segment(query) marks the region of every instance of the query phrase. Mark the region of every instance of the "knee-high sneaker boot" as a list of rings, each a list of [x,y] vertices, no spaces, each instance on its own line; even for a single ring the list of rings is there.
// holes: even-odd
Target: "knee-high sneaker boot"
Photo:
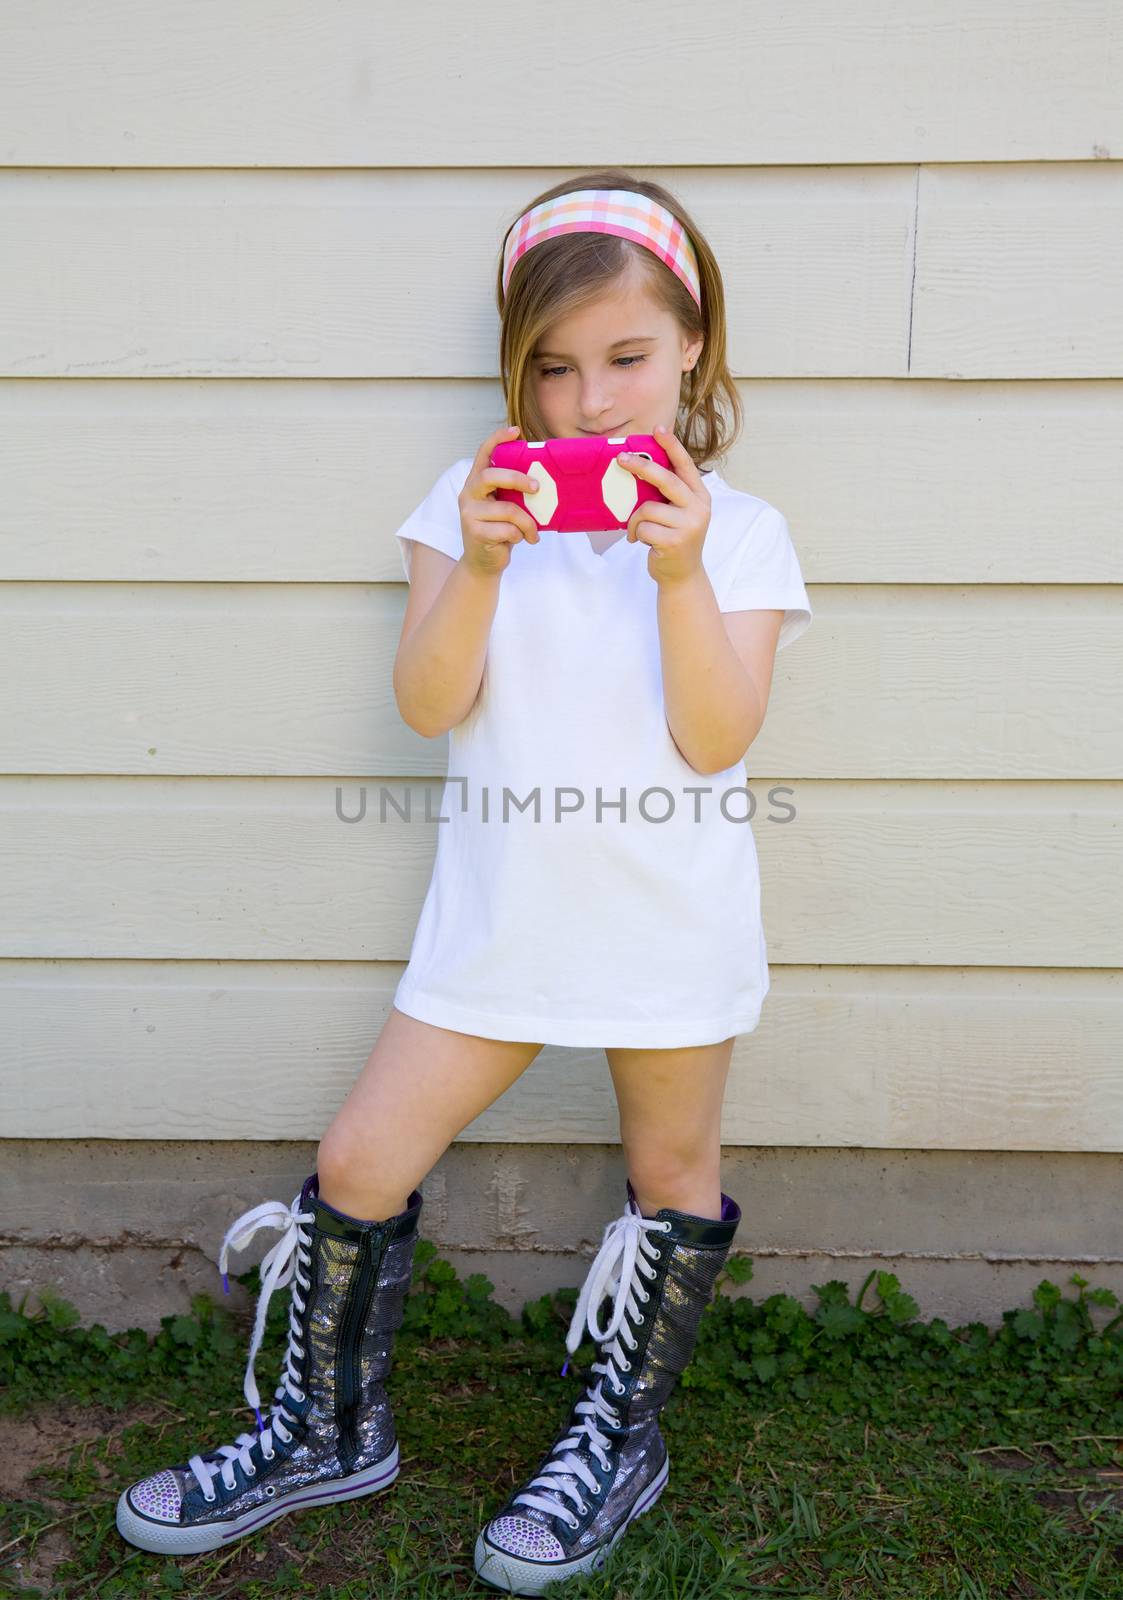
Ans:
[[[668,1454],[657,1418],[693,1353],[699,1322],[742,1216],[738,1205],[723,1193],[721,1219],[702,1218],[664,1207],[651,1219],[640,1213],[630,1181],[624,1214],[608,1225],[578,1299],[566,1342],[571,1355],[585,1338],[586,1325],[599,1350],[585,1394],[573,1404],[566,1428],[540,1462],[536,1474],[514,1492],[478,1535],[474,1560],[477,1575],[499,1588],[518,1595],[541,1595],[548,1584],[600,1567],[630,1522],[653,1505],[668,1480]],[[597,1321],[601,1301],[613,1295],[611,1314],[603,1329]]]
[[[290,1511],[369,1495],[389,1486],[398,1474],[398,1446],[391,1407],[384,1386],[391,1364],[394,1333],[402,1325],[423,1196],[415,1189],[404,1212],[380,1222],[349,1219],[319,1198],[318,1174],[312,1173],[290,1205],[271,1200],[249,1210],[232,1225],[223,1242],[219,1263],[226,1289],[228,1250],[244,1248],[260,1227],[280,1228],[284,1233],[261,1263],[261,1288],[244,1384],[245,1398],[257,1415],[257,1429],[132,1484],[120,1494],[116,1516],[118,1532],[132,1544],[163,1554],[195,1553],[224,1547]],[[272,1290],[290,1284],[289,1335],[281,1376],[267,1416],[262,1416],[254,1370]]]

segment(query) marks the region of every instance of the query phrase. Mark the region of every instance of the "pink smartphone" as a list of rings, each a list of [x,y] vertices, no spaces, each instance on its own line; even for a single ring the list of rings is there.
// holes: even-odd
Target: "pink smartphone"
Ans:
[[[651,434],[637,434],[624,436],[556,438],[528,441],[517,438],[497,444],[490,457],[490,465],[522,471],[534,477],[541,486],[533,494],[507,488],[496,489],[495,498],[524,506],[540,528],[562,531],[605,531],[626,528],[638,504],[652,499],[666,504],[666,498],[655,486],[617,463],[615,457],[625,450],[646,456],[657,464],[670,469],[670,456]]]

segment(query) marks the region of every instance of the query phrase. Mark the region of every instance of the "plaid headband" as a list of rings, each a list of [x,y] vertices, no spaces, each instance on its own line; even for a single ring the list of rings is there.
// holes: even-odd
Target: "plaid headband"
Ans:
[[[570,232],[600,232],[630,239],[649,248],[680,278],[701,308],[700,278],[694,246],[679,220],[660,203],[641,193],[621,189],[605,190],[588,189],[569,192],[531,207],[511,228],[504,244],[502,285],[505,296],[513,269],[520,257],[545,239]]]

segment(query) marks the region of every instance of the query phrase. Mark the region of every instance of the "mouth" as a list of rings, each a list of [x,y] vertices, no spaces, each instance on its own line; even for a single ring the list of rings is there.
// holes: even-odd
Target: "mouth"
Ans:
[[[578,431],[587,436],[598,436],[602,437],[625,433],[626,425],[619,425],[602,430],[590,430],[582,429]]]

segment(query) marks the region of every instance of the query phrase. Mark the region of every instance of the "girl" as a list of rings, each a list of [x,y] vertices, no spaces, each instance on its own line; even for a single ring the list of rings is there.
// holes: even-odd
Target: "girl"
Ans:
[[[723,285],[713,253],[677,199],[661,186],[613,169],[561,183],[536,199],[508,230],[497,275],[501,374],[510,423],[444,472],[397,533],[409,590],[393,677],[399,712],[423,736],[450,735],[449,765],[432,877],[392,1010],[363,1071],[318,1146],[317,1167],[290,1206],[268,1201],[240,1217],[224,1239],[219,1267],[263,1225],[285,1230],[262,1264],[262,1289],[244,1386],[258,1429],[129,1487],[118,1502],[118,1530],[142,1548],[177,1553],[218,1548],[294,1508],[375,1493],[398,1475],[398,1448],[385,1382],[409,1284],[422,1196],[416,1186],[456,1136],[520,1076],[545,1044],[605,1047],[619,1108],[628,1195],[585,1279],[566,1340],[570,1354],[589,1335],[599,1354],[554,1443],[478,1533],[475,1571],[498,1588],[523,1594],[600,1565],[632,1519],[653,1505],[669,1476],[659,1414],[693,1351],[697,1327],[742,1215],[720,1186],[720,1112],[735,1035],[755,1029],[769,979],[742,759],[764,721],[776,651],[808,628],[812,611],[783,514],[703,466],[735,438],[742,410],[727,367]],[[495,444],[520,432],[530,438],[653,433],[672,463],[617,459],[666,498],[642,503],[619,534],[542,532],[525,506],[493,498],[499,487],[534,492],[534,475],[488,465]],[[279,1385],[263,1417],[253,1369],[271,1291],[292,1281],[289,1342]]]

